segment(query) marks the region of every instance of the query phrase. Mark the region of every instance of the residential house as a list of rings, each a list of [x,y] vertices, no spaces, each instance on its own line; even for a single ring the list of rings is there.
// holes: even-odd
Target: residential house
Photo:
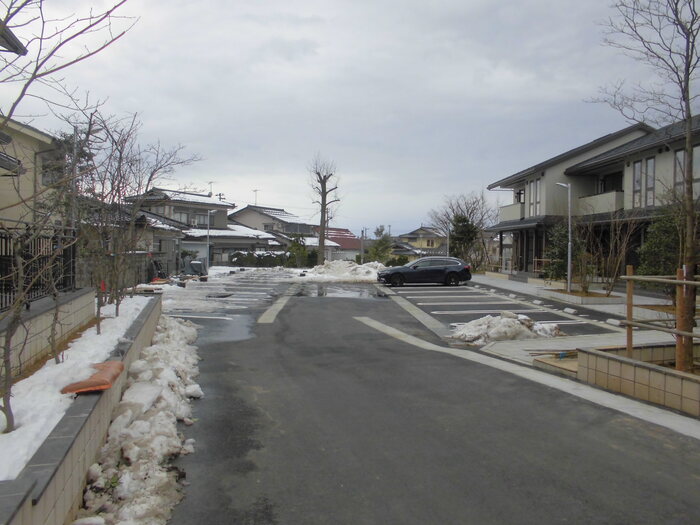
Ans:
[[[607,135],[551,158],[490,184],[487,188],[491,190],[498,188],[512,191],[512,203],[499,208],[499,222],[488,230],[500,234],[499,251],[501,271],[523,272],[537,274],[542,271],[548,230],[552,225],[566,219],[568,212],[567,190],[571,190],[571,212],[574,217],[610,213],[623,207],[626,200],[632,201],[632,183],[627,180],[624,162],[608,163],[605,168],[589,172],[584,176],[574,176],[574,169],[585,165],[586,161],[605,155],[618,148],[624,151],[625,145],[644,140],[656,131],[645,124],[637,124]],[[503,239],[506,234],[512,235],[512,256],[507,258]]]
[[[21,225],[41,223],[42,227],[49,224],[62,223],[63,218],[57,215],[50,217],[43,215],[48,212],[45,203],[48,197],[47,186],[55,182],[55,173],[56,163],[62,160],[61,150],[57,139],[51,135],[32,127],[13,120],[7,120],[0,130],[0,227],[13,228]]]
[[[435,228],[421,225],[418,229],[400,235],[395,238],[397,245],[397,249],[395,255],[408,255],[408,253],[397,253],[400,251],[414,251],[415,256],[424,256],[445,255],[447,252],[447,237]]]
[[[326,230],[326,240],[327,247],[334,247],[328,244],[328,240],[336,245],[335,250],[330,251],[330,256],[326,256],[327,260],[342,260],[355,261],[361,250],[362,246],[362,240],[354,234],[349,229],[328,227]],[[317,234],[318,234],[318,227],[314,227]]]
[[[277,249],[279,244],[275,237],[271,233],[253,229],[237,224],[229,224],[224,228],[197,228],[189,229],[184,232],[185,236],[182,242],[182,249],[197,252],[200,258],[209,251],[211,255],[211,265],[228,265],[232,255],[238,252],[250,252],[269,251]]]
[[[301,218],[281,208],[277,208],[253,205],[247,205],[229,214],[228,217],[230,221],[235,222],[256,230],[260,230],[274,234],[282,234],[287,237],[294,235],[310,236],[314,234],[315,225],[304,222]]]
[[[191,249],[197,252],[195,257],[201,260],[209,267],[212,249],[222,254],[229,246],[228,241],[222,241],[224,237],[229,234],[227,214],[229,210],[235,208],[235,204],[214,198],[211,193],[205,194],[183,191],[165,189],[155,187],[143,194],[129,197],[127,200],[140,209],[149,212],[157,216],[186,225],[191,232],[210,231],[209,243],[192,242],[187,236],[181,241],[176,243],[176,252],[186,249]],[[227,234],[220,238],[217,233],[211,234],[212,229]]]

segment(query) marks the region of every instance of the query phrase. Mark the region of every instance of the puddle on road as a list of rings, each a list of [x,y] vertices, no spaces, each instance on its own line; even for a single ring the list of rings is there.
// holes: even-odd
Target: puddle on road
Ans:
[[[320,297],[343,298],[375,299],[380,298],[384,298],[387,296],[373,287],[353,286],[345,286],[334,284],[333,285],[322,283],[304,283],[299,291],[295,295],[298,297]]]
[[[221,342],[234,342],[247,340],[256,336],[253,331],[254,321],[253,316],[249,315],[236,314],[228,316],[227,320],[214,319],[208,322],[205,318],[194,318],[188,319],[198,326],[198,338],[199,344],[205,344]]]

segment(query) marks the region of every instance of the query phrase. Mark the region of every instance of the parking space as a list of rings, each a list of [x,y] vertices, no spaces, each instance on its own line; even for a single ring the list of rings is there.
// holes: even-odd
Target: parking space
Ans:
[[[565,335],[579,335],[609,333],[617,333],[623,330],[607,323],[605,318],[597,312],[580,308],[573,308],[571,305],[548,300],[542,300],[536,297],[520,295],[493,288],[485,288],[478,285],[471,284],[456,287],[408,285],[398,288],[393,288],[393,292],[407,300],[435,319],[447,326],[459,323],[465,323],[489,315],[498,315],[505,310],[518,314],[526,315],[535,321],[548,324],[557,324]]]

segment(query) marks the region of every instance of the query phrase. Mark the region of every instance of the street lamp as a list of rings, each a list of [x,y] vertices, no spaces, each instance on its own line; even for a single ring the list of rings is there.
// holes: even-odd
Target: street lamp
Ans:
[[[565,183],[557,182],[556,185],[567,188],[568,198],[568,242],[567,265],[567,292],[570,293],[571,291],[572,257],[572,233],[571,210],[571,183]]]
[[[207,268],[208,269],[210,265],[210,219],[211,213],[214,213],[218,210],[207,210],[207,256],[206,260]]]

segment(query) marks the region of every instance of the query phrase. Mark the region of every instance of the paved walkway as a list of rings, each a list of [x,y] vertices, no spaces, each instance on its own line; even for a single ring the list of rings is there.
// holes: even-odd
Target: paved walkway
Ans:
[[[626,336],[625,332],[589,335],[567,336],[545,339],[498,341],[487,344],[480,350],[494,355],[524,364],[532,364],[534,358],[529,352],[540,351],[568,351],[583,347],[602,346],[624,346],[626,342]],[[526,295],[538,296],[542,288],[531,284],[503,279],[488,277],[481,275],[473,275],[472,283],[485,287],[499,288]],[[650,330],[634,330],[634,343],[664,343],[675,344],[675,339],[669,334],[662,332]],[[580,307],[612,315],[626,317],[626,304],[617,304],[595,305],[588,304]],[[634,319],[656,320],[669,318],[667,314],[646,308],[634,307]],[[638,295],[634,295],[634,305],[658,305],[669,304],[668,300]],[[580,305],[570,305],[575,309]]]

